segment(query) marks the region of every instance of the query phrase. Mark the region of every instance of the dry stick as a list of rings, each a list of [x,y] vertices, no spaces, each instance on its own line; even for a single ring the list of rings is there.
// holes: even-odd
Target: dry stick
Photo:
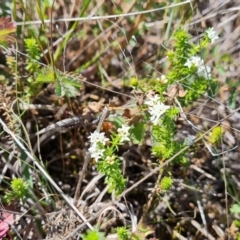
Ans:
[[[211,235],[211,234],[206,231],[206,229],[202,228],[200,224],[196,221],[195,220],[191,220],[191,224],[200,232],[206,237],[208,238],[206,239],[212,240],[216,240],[216,238]]]
[[[138,226],[141,226],[144,222],[145,217],[148,215],[148,212],[150,208],[152,205],[152,203],[154,199],[154,197],[157,191],[157,189],[161,180],[161,179],[163,172],[162,170],[158,175],[157,182],[156,180],[155,186],[153,190],[148,198],[148,199],[147,203],[143,206],[143,212],[138,224]]]
[[[73,203],[75,206],[80,196],[80,191],[82,182],[84,178],[85,174],[86,171],[89,163],[91,159],[90,153],[88,151],[85,156],[83,165],[82,169],[79,173],[79,177],[77,185],[75,192],[74,199],[74,203]],[[100,132],[101,127],[104,121],[107,116],[108,112],[109,112],[107,107],[105,106],[104,108],[100,119],[96,130],[98,132]]]
[[[59,187],[54,181],[48,174],[46,171],[38,162],[29,152],[23,145],[10,129],[7,126],[2,120],[0,117],[0,123],[3,127],[3,130],[9,134],[13,139],[21,150],[28,156],[28,158],[32,160],[32,161],[37,167],[41,172],[47,179],[55,188],[58,192],[69,205],[77,214],[86,224],[92,231],[93,229],[93,227],[81,213],[76,207],[76,206],[69,201],[69,199],[62,191]]]

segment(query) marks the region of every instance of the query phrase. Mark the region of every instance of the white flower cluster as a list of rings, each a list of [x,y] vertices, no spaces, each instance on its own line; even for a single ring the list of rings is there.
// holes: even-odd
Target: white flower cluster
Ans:
[[[150,114],[151,115],[150,120],[154,125],[157,125],[159,122],[160,117],[171,107],[162,103],[159,98],[157,94],[154,95],[154,96],[145,101],[145,104],[148,105],[148,111]]]
[[[129,135],[130,135],[129,131],[130,127],[126,125],[122,125],[122,127],[117,129],[118,134],[121,138],[120,143],[124,142],[125,141],[130,141]]]
[[[211,77],[211,68],[209,66],[205,66],[204,63],[203,59],[202,59],[198,56],[192,56],[191,58],[187,59],[186,64],[185,62],[184,66],[188,66],[186,67],[191,68],[193,66],[197,67],[198,69],[197,73],[199,77],[205,77],[206,79],[210,79]]]
[[[100,147],[101,143],[104,146],[109,139],[105,137],[105,135],[104,133],[100,133],[97,131],[96,131],[92,133],[91,134],[88,138],[90,139],[91,147],[90,145],[89,151],[91,155],[91,158],[93,158],[97,161],[102,158],[103,155],[105,150]]]
[[[219,37],[213,28],[210,28],[206,30],[206,33],[208,37],[211,41],[211,43],[214,43],[218,38],[219,40]]]

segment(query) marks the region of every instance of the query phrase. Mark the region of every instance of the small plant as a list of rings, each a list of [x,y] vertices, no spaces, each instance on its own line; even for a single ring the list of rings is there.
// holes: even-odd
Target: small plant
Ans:
[[[109,192],[115,191],[118,195],[124,190],[126,181],[122,175],[120,165],[120,161],[115,153],[118,149],[119,146],[123,144],[123,142],[129,141],[131,139],[129,138],[130,134],[129,131],[130,127],[125,125],[121,125],[123,126],[117,130],[118,134],[112,134],[111,138],[110,145],[106,146],[106,143],[110,140],[105,137],[104,133],[100,133],[96,131],[89,136],[91,145],[89,149],[92,158],[94,158],[97,163],[97,167],[99,172],[105,175],[105,180],[109,187]]]
[[[104,240],[105,238],[104,239],[104,234],[100,232],[99,231],[97,228],[92,229],[94,230],[88,230],[87,233],[82,235],[82,239],[85,240]]]
[[[223,135],[224,131],[223,127],[219,126],[218,126],[214,128],[211,132],[209,136],[209,139],[208,139],[211,144],[215,144],[219,143]]]
[[[23,203],[29,194],[28,188],[28,184],[21,178],[14,178],[11,182],[10,186],[11,190],[7,191],[4,197],[8,204],[13,203],[11,202],[16,201],[20,200]]]
[[[26,47],[27,56],[26,62],[26,66],[25,68],[28,73],[27,83],[25,84],[24,89],[25,96],[28,99],[33,96],[35,96],[42,90],[43,84],[47,84],[51,83],[55,84],[55,90],[58,97],[66,96],[69,98],[77,96],[82,85],[81,82],[84,78],[64,73],[59,71],[54,68],[47,66],[42,66],[40,61],[41,51],[37,42],[34,38],[28,38],[24,40]],[[11,70],[13,75],[16,75],[16,64],[17,60],[12,56],[7,56],[7,63]],[[19,84],[22,85],[22,82]]]
[[[130,240],[129,234],[128,230],[124,227],[118,227],[117,230],[118,239],[123,240]]]
[[[235,129],[225,130],[229,127],[222,122],[234,113],[232,120],[238,117],[236,107],[238,103],[239,81],[237,74],[234,74],[237,46],[232,45],[229,54],[226,48],[230,45],[225,36],[218,42],[225,43],[220,47],[212,46],[219,38],[214,29],[210,28],[203,32],[200,18],[191,19],[196,8],[201,12],[208,4],[191,4],[187,1],[129,1],[110,1],[106,4],[85,0],[79,8],[76,0],[66,5],[66,1],[44,1],[15,1],[7,10],[4,3],[0,11],[3,15],[10,14],[14,20],[4,17],[0,17],[0,47],[4,51],[0,58],[0,109],[3,128],[1,135],[2,145],[2,160],[10,160],[3,170],[9,179],[12,169],[8,165],[20,160],[23,164],[17,170],[22,178],[13,178],[3,198],[11,206],[3,205],[7,213],[17,201],[29,212],[18,217],[31,219],[26,226],[33,238],[41,237],[54,238],[75,234],[80,238],[87,240],[104,239],[107,234],[100,233],[100,229],[105,229],[109,233],[111,225],[117,226],[126,217],[122,223],[127,224],[132,220],[132,233],[129,226],[116,228],[117,238],[121,240],[158,238],[159,227],[167,227],[167,231],[160,229],[167,238],[194,238],[195,228],[185,229],[190,218],[180,222],[181,213],[192,216],[192,212],[182,204],[188,191],[198,191],[197,206],[194,198],[190,200],[190,208],[198,214],[193,222],[201,219],[204,226],[209,225],[203,214],[227,207],[228,195],[237,198],[237,189],[222,170],[226,207],[221,204],[214,210],[205,204],[201,205],[202,196],[207,198],[213,194],[222,199],[215,184],[210,183],[219,180],[220,174],[214,174],[216,169],[229,167],[234,171],[234,166],[228,163],[235,162],[230,158],[226,167],[225,162],[226,154],[220,164],[221,156],[233,150],[228,148],[235,144],[234,139],[224,142]],[[92,123],[97,121],[94,113],[99,113],[104,105],[115,93],[120,97],[115,106],[110,99],[108,107],[110,112],[99,132],[101,120],[97,130],[89,135],[89,145],[85,142],[89,129],[93,129]],[[0,223],[2,228],[0,238],[14,233],[13,238],[18,238],[18,231],[14,232],[13,224],[18,224],[12,213],[8,218],[2,214]],[[234,110],[220,115],[219,121],[216,115],[208,116],[211,108],[217,106],[219,99],[220,95],[222,111],[225,103]],[[236,229],[234,239],[239,239],[239,202],[230,209]],[[238,19],[231,18],[226,22],[219,13],[218,20],[224,23],[217,27],[224,35],[228,24],[232,21],[230,28],[235,31]],[[69,224],[73,229],[80,223],[86,224],[90,230],[82,235],[81,231],[70,233]],[[100,202],[105,202],[110,195],[106,193],[101,181],[96,182],[103,176],[112,199],[105,208]],[[48,215],[43,212],[59,211],[59,203],[69,214]],[[91,228],[97,219],[103,219],[101,228]],[[226,238],[231,230],[229,224],[224,224]],[[94,98],[100,105],[91,108],[90,103]],[[218,223],[218,215],[222,220],[222,213],[228,214],[227,209],[219,214],[214,214]],[[133,97],[128,101],[129,87],[133,89]],[[214,153],[215,147],[221,148],[219,144],[223,145],[220,153]],[[237,10],[228,4],[232,11],[226,11],[228,15]],[[49,227],[43,231],[43,218]],[[89,166],[89,154],[95,167]],[[66,208],[67,203],[71,206],[75,213]],[[78,176],[79,181],[76,187],[73,183]],[[198,227],[197,235],[205,233]],[[208,27],[212,19],[206,17]],[[7,135],[14,139],[14,143],[8,140]],[[11,34],[17,32],[17,41]],[[75,195],[72,202],[71,195],[75,189]],[[29,167],[33,167],[34,179]],[[20,231],[19,238],[23,237],[24,232]],[[58,233],[61,226],[65,232]],[[217,235],[223,234],[214,228]],[[200,104],[201,111],[195,111]],[[173,190],[173,184],[180,186]],[[33,202],[37,205],[31,206],[27,204]],[[88,105],[89,115],[85,115]],[[86,76],[86,81],[79,74]],[[224,75],[229,77],[224,82]],[[107,121],[110,126],[103,126]],[[45,165],[50,174],[45,172]],[[9,220],[9,225],[2,226]],[[189,30],[181,26],[189,26]],[[220,110],[216,108],[214,114]],[[215,123],[215,127],[208,129]],[[122,207],[125,202],[127,208]],[[211,100],[215,102],[213,107]]]
[[[29,39],[25,39],[26,48],[27,54],[28,55],[26,69],[32,74],[37,71],[40,67],[40,63],[38,62],[40,58],[40,50],[38,45],[35,39],[33,38],[27,38]]]
[[[161,180],[160,187],[162,191],[167,191],[172,187],[173,183],[173,179],[170,177],[163,177]]]
[[[141,107],[134,106],[139,109],[140,114],[146,118],[140,118],[140,121],[134,123],[131,127],[127,124],[127,120],[123,118],[122,127],[117,129],[117,133],[112,133],[111,140],[107,145],[109,139],[104,136],[104,133],[94,133],[89,137],[91,145],[89,149],[91,155],[97,162],[98,170],[106,176],[106,181],[108,184],[111,193],[114,189],[118,195],[124,190],[125,180],[122,176],[120,169],[120,161],[115,153],[123,142],[139,139],[138,143],[142,142],[145,136],[144,134],[140,134],[142,139],[139,138],[139,132],[150,130],[152,141],[152,155],[159,159],[159,162],[163,162],[170,158],[180,151],[187,144],[178,142],[175,138],[175,134],[176,130],[174,121],[181,110],[181,104],[186,105],[195,100],[207,91],[210,81],[214,81],[211,74],[211,68],[205,65],[203,59],[198,55],[202,47],[206,47],[209,42],[213,43],[218,37],[213,29],[208,29],[199,44],[188,43],[191,37],[185,29],[179,29],[174,33],[175,49],[167,53],[171,65],[171,69],[168,74],[160,79],[152,79],[147,82],[132,78],[131,83],[134,89],[140,88],[143,95],[147,95]],[[163,190],[168,190],[172,185],[172,178],[166,177],[161,180],[161,186]],[[221,135],[221,129],[217,127],[212,132],[210,140],[215,142],[218,141]],[[174,159],[174,163],[186,164],[185,152],[183,152]],[[133,130],[138,129],[138,137],[136,131]]]

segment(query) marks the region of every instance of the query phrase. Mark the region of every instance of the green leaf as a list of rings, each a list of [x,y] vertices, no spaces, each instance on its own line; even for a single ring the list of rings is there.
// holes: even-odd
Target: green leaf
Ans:
[[[63,97],[61,96],[66,96],[70,98],[70,97],[74,97],[78,95],[79,95],[79,88],[80,88],[82,84],[81,84],[80,80],[77,79],[66,74],[59,72],[57,72],[57,79],[58,83],[56,87],[56,92],[58,96]]]
[[[52,69],[46,68],[44,68],[40,70],[38,74],[37,72],[35,78],[37,82],[44,83],[46,83],[53,82],[55,79],[54,73]]]
[[[81,83],[76,80],[72,78],[63,78],[62,80],[64,84],[74,86],[72,87],[80,88],[81,87]]]
[[[207,92],[208,92],[208,96],[212,97],[213,99],[215,95],[219,92],[220,86],[219,82],[213,80],[209,82],[209,88]]]
[[[234,204],[230,209],[231,213],[238,213],[239,215],[240,211],[240,204]]]
[[[60,84],[58,80],[56,83],[56,87],[55,91],[57,96],[60,97],[64,96],[63,92],[62,94],[62,89]]]
[[[235,109],[236,108],[236,104],[238,93],[237,89],[233,90],[230,92],[229,100],[228,98],[228,104],[231,109]]]
[[[138,144],[142,143],[144,135],[145,130],[144,126],[146,125],[142,122],[139,122],[138,124],[134,126],[131,130],[131,139],[132,139],[134,144]]]
[[[86,11],[89,4],[90,4],[91,0],[83,0],[82,6],[81,9],[82,9],[80,15],[80,16],[84,16],[85,11]]]
[[[235,109],[236,105],[237,96],[238,94],[239,80],[233,80],[229,78],[227,80],[226,78],[226,83],[230,90],[230,95],[228,100],[228,104],[231,109]]]
[[[75,96],[79,95],[79,89],[78,89],[74,86],[68,83],[64,82],[62,82],[61,85],[62,96],[66,95],[68,98],[73,97],[77,97]]]

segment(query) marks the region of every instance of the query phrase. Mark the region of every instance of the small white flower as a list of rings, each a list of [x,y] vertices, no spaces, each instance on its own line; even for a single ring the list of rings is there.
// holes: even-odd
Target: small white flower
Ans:
[[[89,137],[91,145],[89,149],[88,149],[91,155],[91,158],[93,158],[97,161],[102,158],[102,157],[104,153],[105,149],[100,147],[99,145],[100,143],[104,146],[109,139],[105,137],[105,134],[103,133],[99,133],[98,131],[94,131]]]
[[[211,43],[212,43],[216,42],[214,41],[220,38],[219,37],[213,28],[210,28],[206,30],[206,33],[208,37],[211,41]]]
[[[209,66],[205,66],[203,65],[199,67],[197,73],[199,77],[203,77],[207,79],[210,79],[211,77],[211,68]]]
[[[161,81],[164,85],[165,84],[169,81],[168,80],[165,75],[162,75],[161,77]]]
[[[171,107],[166,105],[165,105],[159,101],[156,105],[149,108],[149,110],[148,110],[151,116],[150,119],[151,123],[152,121],[154,125],[157,125],[159,122],[160,117]]]
[[[112,165],[113,163],[114,165],[115,158],[114,154],[113,156],[107,156],[106,159],[107,162]]]
[[[193,64],[191,58],[189,59],[187,59],[186,63],[183,65],[189,68],[191,68]]]
[[[204,61],[198,56],[192,56],[191,58],[187,59],[186,63],[183,65],[186,66],[189,68],[193,67],[191,66],[199,67],[204,64]]]
[[[122,125],[122,127],[117,129],[118,134],[121,138],[120,142],[129,141],[130,141],[129,135],[130,135],[129,131],[130,127],[126,125]]]
[[[197,67],[199,67],[203,65],[204,63],[203,59],[202,59],[198,56],[193,56],[192,59],[192,63]]]
[[[192,56],[191,58],[187,59],[186,63],[183,65],[186,66],[189,68],[192,68],[190,67],[194,66],[198,68],[197,73],[199,77],[205,77],[206,79],[210,79],[211,77],[211,68],[209,66],[205,66],[204,63],[203,59],[202,59],[198,56]]]
[[[158,114],[153,114],[149,113],[151,114],[150,121],[155,125],[157,125],[159,123],[160,115]]]
[[[94,131],[88,138],[90,139],[90,143],[93,144],[102,143],[104,146],[105,144],[109,139],[105,137],[105,133],[101,132],[103,133],[99,133],[98,131]]]
[[[93,158],[97,161],[102,158],[103,154],[105,150],[106,149],[100,149],[97,144],[93,144],[89,149],[89,150],[91,157],[92,158]]]
[[[159,97],[156,95],[155,95],[151,98],[149,98],[146,102],[145,100],[145,104],[149,106],[148,109],[149,114],[151,115],[150,120],[154,125],[157,125],[159,122],[160,117],[171,107],[160,102]]]
[[[149,98],[147,98],[149,99],[145,101],[145,104],[149,106],[150,107],[156,105],[160,100],[159,101],[159,97],[156,93],[153,97]]]

